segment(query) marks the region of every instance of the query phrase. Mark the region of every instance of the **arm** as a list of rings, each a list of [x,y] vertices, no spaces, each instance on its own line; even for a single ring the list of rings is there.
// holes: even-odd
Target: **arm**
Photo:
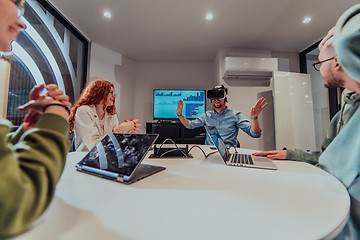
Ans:
[[[67,137],[69,130],[69,126],[66,120],[68,116],[67,110],[61,106],[50,106],[43,112],[44,107],[51,103],[61,104],[61,102],[48,97],[41,97],[26,104],[18,108],[21,111],[32,112],[37,113],[38,118],[32,119],[31,123],[25,123],[13,134],[6,136],[10,123],[6,120],[0,119],[0,208],[0,237],[13,235],[19,233],[28,227],[39,217],[49,204],[54,194],[55,186],[59,179],[65,163],[66,155],[69,150],[70,145]],[[25,131],[27,124],[33,124],[34,126],[31,130]]]
[[[177,115],[181,123],[186,127],[188,126],[189,122],[189,120],[185,118],[182,114],[183,108],[183,104],[184,106],[183,100],[180,99],[178,103],[177,110]]]
[[[0,237],[16,234],[26,229],[34,221],[39,217],[49,204],[54,194],[55,186],[59,179],[65,163],[66,155],[69,150],[70,145],[67,136],[69,130],[69,126],[66,120],[53,114],[44,114],[40,118],[35,128],[24,133],[16,144],[10,147],[4,138],[4,136],[9,126],[4,123],[0,124],[0,147],[1,151],[0,162],[0,203]]]
[[[284,159],[293,160],[307,162],[313,164],[317,164],[321,153],[318,151],[307,152],[303,151],[300,149],[293,149],[295,150],[289,149],[285,149],[283,150],[277,150],[258,152],[252,154],[255,156],[265,156],[273,160],[286,160]]]

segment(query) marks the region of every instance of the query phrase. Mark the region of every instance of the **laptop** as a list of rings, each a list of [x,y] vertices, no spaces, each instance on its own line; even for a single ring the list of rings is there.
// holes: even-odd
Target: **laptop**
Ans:
[[[271,160],[266,157],[254,156],[250,154],[230,153],[230,148],[227,148],[216,127],[212,126],[204,126],[208,135],[212,141],[219,152],[224,161],[226,165],[231,166],[245,167],[265,169],[277,170],[276,166]]]
[[[131,134],[109,133],[75,166],[78,171],[94,175],[126,184],[131,184],[156,173],[165,170],[165,167],[149,165],[141,163],[149,150],[158,137],[158,134]]]

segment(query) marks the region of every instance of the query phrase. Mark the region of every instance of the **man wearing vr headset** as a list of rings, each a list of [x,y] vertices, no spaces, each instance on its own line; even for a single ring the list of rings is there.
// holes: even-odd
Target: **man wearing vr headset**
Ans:
[[[226,105],[227,99],[228,89],[222,85],[221,86],[217,86],[212,89],[207,91],[207,97],[213,105],[214,109],[213,111],[208,111],[197,118],[191,121],[185,118],[182,114],[183,106],[184,104],[182,100],[178,101],[177,114],[181,122],[186,128],[191,129],[197,128],[205,125],[210,126],[215,126],[218,130],[225,143],[228,147],[235,146],[239,146],[237,138],[239,128],[253,138],[260,138],[262,131],[258,120],[258,116],[267,103],[265,103],[266,99],[260,98],[250,110],[250,116],[251,122],[239,111],[228,109]],[[209,145],[213,145],[212,141],[207,136],[205,144]]]

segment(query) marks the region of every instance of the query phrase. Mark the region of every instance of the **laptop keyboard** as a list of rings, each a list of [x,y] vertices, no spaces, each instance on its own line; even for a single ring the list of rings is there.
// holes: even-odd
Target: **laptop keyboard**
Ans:
[[[250,165],[254,165],[253,159],[252,159],[251,155],[247,154],[232,153],[230,160],[230,164],[235,165],[245,164]]]

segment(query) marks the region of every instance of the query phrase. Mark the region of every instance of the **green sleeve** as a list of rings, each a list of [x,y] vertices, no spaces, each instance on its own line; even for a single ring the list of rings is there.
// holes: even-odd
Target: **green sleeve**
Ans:
[[[294,149],[287,149],[287,154],[286,159],[307,162],[311,164],[316,165],[318,162],[321,152],[320,151],[316,151],[306,152],[300,149],[296,148]]]
[[[14,132],[6,134],[5,141],[10,142],[8,143],[16,144],[19,140],[23,133],[24,133],[23,124]]]
[[[68,139],[69,126],[66,120],[54,114],[43,114],[40,118],[36,127],[28,131],[9,136],[6,136],[9,126],[6,120],[0,118],[0,238],[17,234],[29,227],[43,212],[49,204],[54,194],[55,186],[59,179],[63,170],[67,153],[70,147],[70,143]]]

